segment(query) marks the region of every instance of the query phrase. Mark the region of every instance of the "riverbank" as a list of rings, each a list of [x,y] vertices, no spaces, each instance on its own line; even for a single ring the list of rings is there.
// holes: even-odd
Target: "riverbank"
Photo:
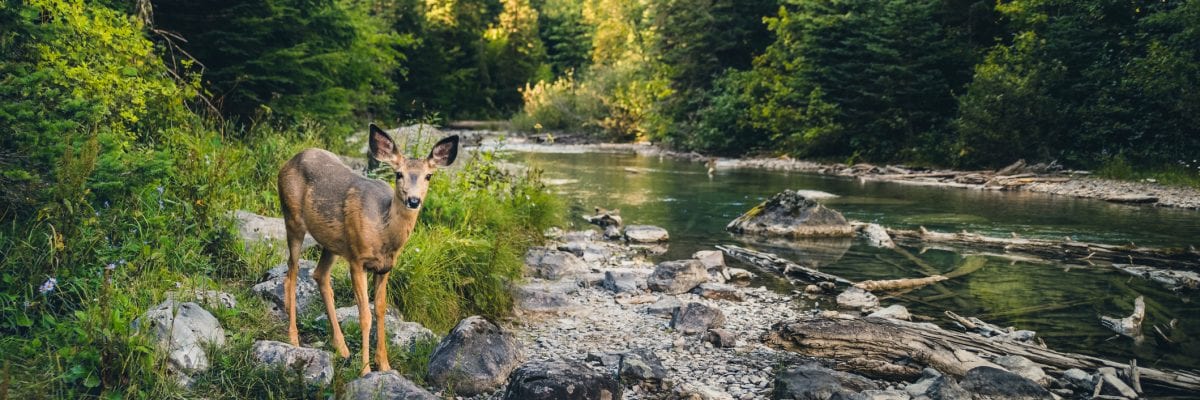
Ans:
[[[1200,189],[1143,181],[1123,181],[1094,177],[1087,171],[1064,170],[1057,166],[1039,165],[1024,165],[992,171],[962,171],[946,169],[911,168],[901,165],[884,165],[858,164],[851,166],[787,158],[766,158],[762,157],[740,158],[711,157],[698,154],[672,151],[650,144],[624,143],[579,143],[568,140],[548,140],[547,136],[524,136],[501,131],[459,130],[448,130],[444,132],[470,135],[480,149],[543,153],[617,153],[676,158],[707,164],[716,173],[722,170],[743,169],[758,169],[799,172],[859,179],[865,181],[874,181],[975,190],[996,190],[1019,191],[1093,199],[1136,205],[1200,210]]]

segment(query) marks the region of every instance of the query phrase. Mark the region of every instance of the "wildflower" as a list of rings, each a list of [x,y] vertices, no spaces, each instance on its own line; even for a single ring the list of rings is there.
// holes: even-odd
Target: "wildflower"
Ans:
[[[111,271],[115,270],[117,265],[114,263],[109,263],[105,266],[105,270]]]
[[[57,284],[57,278],[51,277],[42,284],[39,289],[39,293],[43,295],[47,295],[55,289]]]

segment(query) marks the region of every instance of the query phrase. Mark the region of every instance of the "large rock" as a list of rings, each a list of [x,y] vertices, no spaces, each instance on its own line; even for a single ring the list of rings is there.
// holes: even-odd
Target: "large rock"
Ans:
[[[269,270],[257,285],[252,286],[252,290],[272,302],[271,313],[283,319],[288,318],[285,308],[284,284],[288,268],[286,261]],[[317,284],[313,278],[312,273],[317,263],[307,260],[300,260],[296,289],[296,307],[298,315],[309,311],[311,306],[315,310],[323,310]]]
[[[669,239],[669,233],[664,229],[659,227],[647,225],[630,225],[625,228],[625,236],[628,241],[638,243],[653,243],[664,242]]]
[[[972,399],[983,400],[994,400],[1009,399],[1013,400],[1030,399],[1053,399],[1051,393],[1035,382],[1008,371],[992,367],[982,366],[969,370],[960,382],[961,388],[972,394]]]
[[[646,307],[646,311],[648,314],[657,315],[665,315],[667,316],[672,315],[683,305],[675,296],[661,296],[659,300],[652,304]]]
[[[385,315],[386,332],[392,345],[402,348],[408,348],[419,341],[430,340],[436,340],[437,336],[430,330],[415,322],[404,321],[398,311],[393,308],[388,308]],[[359,313],[357,306],[349,306],[335,309],[335,314],[340,324],[352,323],[360,324]],[[323,313],[317,317],[317,321],[327,320],[327,315]],[[371,342],[375,342],[375,328],[372,328]],[[372,313],[374,309],[373,303],[368,306]],[[379,322],[373,319],[373,323]]]
[[[684,334],[695,334],[704,333],[713,328],[720,328],[724,326],[725,322],[725,317],[720,309],[696,302],[692,302],[682,306],[673,313],[670,325],[673,329]]]
[[[778,373],[775,378],[774,399],[819,400],[846,398],[864,390],[876,390],[881,388],[869,379],[853,374],[836,371],[813,364],[806,364],[786,368]]]
[[[438,400],[438,397],[403,377],[395,371],[380,372],[376,371],[345,384],[342,400]]]
[[[209,361],[204,347],[209,344],[223,346],[225,342],[225,333],[218,320],[210,313],[194,302],[180,303],[173,300],[167,300],[149,310],[134,322],[135,329],[150,329],[154,336],[159,347],[167,352],[168,364],[173,371],[180,373],[181,383],[189,382],[188,374],[206,371],[209,367]]]
[[[658,264],[653,272],[647,279],[647,286],[652,290],[659,291],[670,294],[678,294],[685,293],[708,281],[710,277],[707,270],[702,263],[696,260],[682,260],[678,261],[667,261]]]
[[[529,284],[513,288],[512,292],[516,310],[519,312],[535,314],[569,314],[578,312],[582,310],[582,306],[570,295],[573,291],[564,290],[558,285],[536,284]]]
[[[1011,372],[1030,380],[1044,387],[1049,385],[1051,380],[1045,373],[1043,369],[1036,363],[1024,357],[1016,355],[999,356],[993,360],[994,363],[1006,369]]]
[[[504,396],[504,400],[554,400],[581,399],[614,400],[621,398],[621,384],[611,375],[598,372],[581,363],[566,361],[541,361],[528,363],[516,369],[509,378],[508,385]]]
[[[655,387],[660,386],[667,375],[667,371],[659,358],[651,350],[645,349],[640,349],[621,354],[618,370],[618,376],[625,380],[640,383],[645,383]]]
[[[839,212],[825,207],[795,191],[787,190],[765,201],[729,223],[725,229],[735,233],[774,237],[851,237],[854,232],[852,227]]]
[[[287,249],[286,240],[287,236],[285,224],[282,218],[264,216],[242,210],[238,210],[232,213],[239,231],[239,235],[247,245],[257,242],[265,242],[278,249],[281,253],[286,254]],[[303,249],[317,244],[311,235],[306,234],[302,244]]]
[[[745,297],[738,287],[732,285],[720,283],[702,283],[693,290],[694,293],[705,298],[717,300],[724,300],[741,302],[745,300]]]
[[[327,385],[331,383],[333,374],[332,359],[332,354],[318,349],[298,347],[282,342],[261,340],[255,342],[252,347],[253,358],[270,367],[289,369],[301,368],[301,373],[306,382],[316,384]]]
[[[647,287],[647,279],[648,273],[644,270],[628,268],[622,269],[613,269],[606,271],[603,284],[605,288],[617,293],[636,292],[643,292]]]
[[[575,254],[559,250],[538,248],[533,248],[526,253],[525,264],[529,275],[540,278],[555,280],[588,272],[587,266]]]
[[[692,258],[697,260],[704,265],[710,276],[710,280],[714,282],[723,283],[731,278],[726,268],[723,252],[711,250],[698,251],[693,254]]]
[[[497,325],[479,316],[473,316],[460,321],[438,345],[431,356],[428,369],[428,380],[433,386],[451,388],[457,395],[472,396],[496,389],[522,361],[524,356],[519,342],[513,334],[504,330]]]
[[[908,394],[915,399],[944,400],[958,400],[971,398],[971,394],[962,388],[953,378],[946,376],[931,368],[926,368],[921,379],[914,383],[907,385],[904,390]]]

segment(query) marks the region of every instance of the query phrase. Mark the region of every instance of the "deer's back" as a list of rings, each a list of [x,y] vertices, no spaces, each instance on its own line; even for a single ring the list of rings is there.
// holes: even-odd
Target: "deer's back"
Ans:
[[[385,223],[386,216],[393,200],[393,189],[387,184],[378,180],[365,178],[348,167],[333,153],[320,149],[307,149],[294,156],[281,170],[279,176],[279,192],[285,218],[301,218],[307,231],[323,246],[340,254],[347,254],[350,250],[344,230],[348,218],[354,218],[356,225],[377,229]]]

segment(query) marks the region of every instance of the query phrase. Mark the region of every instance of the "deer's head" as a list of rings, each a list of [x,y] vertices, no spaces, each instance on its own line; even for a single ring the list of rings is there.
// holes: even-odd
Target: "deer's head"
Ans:
[[[373,158],[391,167],[395,174],[395,199],[402,202],[404,206],[411,210],[418,210],[426,196],[433,173],[439,168],[451,165],[455,160],[457,156],[459,137],[454,135],[441,139],[436,143],[427,157],[411,159],[405,157],[389,135],[372,123],[370,129],[369,152]]]

